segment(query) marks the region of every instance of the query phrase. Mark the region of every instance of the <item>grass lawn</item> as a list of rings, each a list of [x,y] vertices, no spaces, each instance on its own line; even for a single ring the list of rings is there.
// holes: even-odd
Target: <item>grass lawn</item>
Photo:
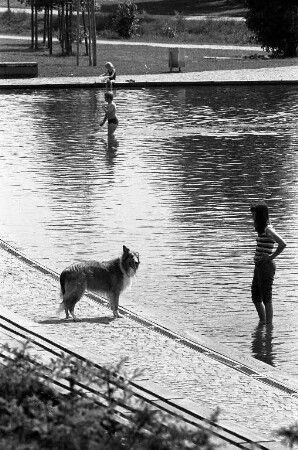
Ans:
[[[95,76],[105,71],[104,65],[105,61],[113,61],[118,73],[124,75],[165,73],[169,71],[168,64],[168,47],[135,46],[130,44],[126,45],[118,45],[117,42],[107,45],[97,45],[97,67],[89,66],[89,59],[85,56],[80,56],[80,65],[76,66],[76,56],[66,57],[58,56],[59,48],[54,49],[54,55],[50,57],[47,49],[41,49],[33,52],[29,47],[30,41],[26,42],[19,40],[1,39],[0,46],[1,61],[37,61],[39,68],[39,77],[80,76]],[[246,69],[285,66],[297,64],[297,58],[287,59],[249,59],[254,53],[248,51],[197,49],[190,48],[185,50],[186,54],[186,67],[182,70],[185,72],[238,69]],[[85,51],[82,45],[81,52]],[[247,58],[242,58],[245,54]],[[220,59],[224,57],[229,59]]]

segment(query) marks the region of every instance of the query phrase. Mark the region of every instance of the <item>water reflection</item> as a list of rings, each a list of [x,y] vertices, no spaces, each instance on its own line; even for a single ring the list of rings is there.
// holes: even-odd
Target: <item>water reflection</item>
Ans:
[[[99,90],[54,90],[31,92],[3,92],[0,97],[1,167],[1,183],[0,202],[2,210],[1,236],[35,259],[59,271],[71,261],[81,259],[105,259],[118,255],[125,243],[140,252],[142,264],[136,285],[123,301],[136,312],[150,316],[183,332],[206,334],[247,353],[251,350],[251,334],[255,327],[256,317],[250,296],[255,238],[249,207],[252,200],[267,198],[273,223],[289,244],[279,261],[274,291],[275,325],[279,330],[275,339],[275,364],[298,374],[294,360],[298,358],[297,321],[285,320],[298,315],[297,296],[298,204],[297,200],[298,144],[297,130],[298,92],[296,88],[274,86],[274,91],[269,87],[230,88],[168,89],[117,91],[117,105],[120,123],[114,139],[108,140],[107,131],[99,126],[103,112],[104,92]],[[259,333],[254,330],[259,342],[266,331]]]
[[[274,362],[273,343],[272,345],[273,337],[273,325],[266,325],[262,323],[259,323],[252,334],[252,343],[251,347],[252,351],[252,354],[255,358],[273,366],[275,365]]]

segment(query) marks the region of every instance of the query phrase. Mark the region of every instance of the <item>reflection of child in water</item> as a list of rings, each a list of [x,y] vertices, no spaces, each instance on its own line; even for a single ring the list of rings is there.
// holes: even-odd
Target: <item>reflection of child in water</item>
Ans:
[[[113,101],[113,93],[109,91],[105,93],[105,100],[107,104],[103,106],[104,112],[105,110],[105,115],[103,120],[100,124],[100,126],[103,126],[106,121],[108,120],[108,136],[112,136],[116,130],[116,129],[118,125],[118,119],[116,115],[116,105]]]
[[[105,73],[100,75],[100,77],[104,77],[104,81],[106,81],[108,90],[109,89],[111,89],[116,80],[116,71],[112,63],[111,62],[107,62],[105,65],[105,66],[107,70]]]

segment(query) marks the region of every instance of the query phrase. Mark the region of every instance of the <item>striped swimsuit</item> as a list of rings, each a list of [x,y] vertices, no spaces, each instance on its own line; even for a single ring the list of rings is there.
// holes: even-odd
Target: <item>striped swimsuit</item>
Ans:
[[[256,240],[257,244],[254,258],[254,262],[257,263],[260,261],[261,257],[262,254],[266,253],[270,256],[273,252],[274,244],[275,242],[271,237],[267,236],[266,232],[268,228],[273,230],[273,227],[269,225],[265,228],[264,232],[260,235],[258,235]]]
[[[252,297],[252,301],[255,303],[263,302],[268,303],[272,301],[272,288],[274,279],[275,271],[275,262],[272,260],[262,260],[261,255],[265,253],[271,255],[273,251],[275,241],[271,237],[267,235],[266,231],[272,229],[271,225],[267,226],[262,234],[257,236],[257,245],[254,258],[255,266],[253,279],[251,289]]]

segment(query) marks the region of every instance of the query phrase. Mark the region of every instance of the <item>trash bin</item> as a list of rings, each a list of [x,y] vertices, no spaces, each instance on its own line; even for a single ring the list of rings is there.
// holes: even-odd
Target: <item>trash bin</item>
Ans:
[[[177,47],[173,48],[169,48],[169,62],[170,72],[172,72],[173,67],[177,67],[179,69],[179,73],[181,71],[181,67],[185,67],[185,50]]]

